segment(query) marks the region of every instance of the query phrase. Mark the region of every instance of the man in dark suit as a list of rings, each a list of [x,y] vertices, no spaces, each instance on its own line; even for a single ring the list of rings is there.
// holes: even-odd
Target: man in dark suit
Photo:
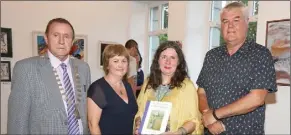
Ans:
[[[8,134],[87,134],[88,132],[87,120],[86,93],[91,82],[90,69],[87,63],[69,56],[69,54],[74,38],[74,30],[70,22],[62,18],[56,18],[49,21],[45,33],[45,39],[48,49],[47,53],[45,55],[28,58],[16,62],[13,72],[11,92],[8,102]]]

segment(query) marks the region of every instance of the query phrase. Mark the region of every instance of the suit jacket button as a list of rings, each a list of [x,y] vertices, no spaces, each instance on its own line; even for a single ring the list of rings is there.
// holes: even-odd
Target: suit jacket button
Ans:
[[[64,125],[68,125],[68,122],[66,121],[65,120]]]

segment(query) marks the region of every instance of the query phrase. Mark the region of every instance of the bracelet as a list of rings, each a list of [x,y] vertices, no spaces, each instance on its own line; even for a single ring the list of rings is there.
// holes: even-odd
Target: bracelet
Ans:
[[[214,109],[212,113],[214,118],[218,121],[222,120],[218,118],[215,112],[215,111]]]
[[[185,128],[184,127],[180,127],[179,129],[178,127],[178,132],[180,130],[182,134],[183,135],[187,135],[187,132]]]

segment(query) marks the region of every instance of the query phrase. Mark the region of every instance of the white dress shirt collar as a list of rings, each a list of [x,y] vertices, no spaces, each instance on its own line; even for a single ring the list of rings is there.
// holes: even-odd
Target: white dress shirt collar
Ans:
[[[50,60],[51,64],[53,67],[54,68],[58,68],[59,67],[61,63],[65,63],[68,67],[69,65],[69,57],[65,60],[63,62],[61,61],[56,57],[48,50],[48,56]]]

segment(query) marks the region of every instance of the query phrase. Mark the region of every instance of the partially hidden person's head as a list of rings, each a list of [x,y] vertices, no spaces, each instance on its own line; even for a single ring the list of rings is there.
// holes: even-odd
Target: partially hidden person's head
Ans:
[[[141,54],[140,53],[138,49],[137,50],[138,53],[135,57],[137,65],[137,69],[141,68],[142,60]]]
[[[232,46],[231,47],[243,44],[247,36],[248,27],[249,17],[248,9],[243,3],[239,2],[233,2],[231,3],[230,3],[223,8],[220,14],[221,24],[221,30],[223,38],[228,46]]]
[[[139,66],[140,56],[139,55],[135,56],[135,57],[137,68],[138,70]]]
[[[121,77],[124,79],[127,77],[127,73],[129,66],[129,55],[125,47],[124,46],[119,44],[114,44],[116,45],[110,45],[106,46],[102,55],[103,65],[103,69],[105,73],[105,75],[112,74],[110,75]]]
[[[137,51],[138,46],[137,42],[135,40],[131,39],[129,40],[125,43],[125,46],[131,56],[134,57],[138,55],[138,49]]]
[[[150,84],[151,87],[156,88],[161,84],[162,84],[162,76],[167,76],[171,77],[170,88],[176,87],[180,87],[183,81],[187,76],[188,78],[188,70],[184,55],[181,48],[180,47],[177,42],[173,41],[166,41],[162,43],[161,43],[157,49],[152,62],[151,69],[150,67],[151,71],[149,78]]]
[[[71,49],[75,35],[74,29],[70,22],[67,20],[63,18],[54,18],[48,22],[45,32],[45,34],[44,38],[47,46],[50,52],[56,57],[62,61],[66,59],[69,55],[69,53]]]

